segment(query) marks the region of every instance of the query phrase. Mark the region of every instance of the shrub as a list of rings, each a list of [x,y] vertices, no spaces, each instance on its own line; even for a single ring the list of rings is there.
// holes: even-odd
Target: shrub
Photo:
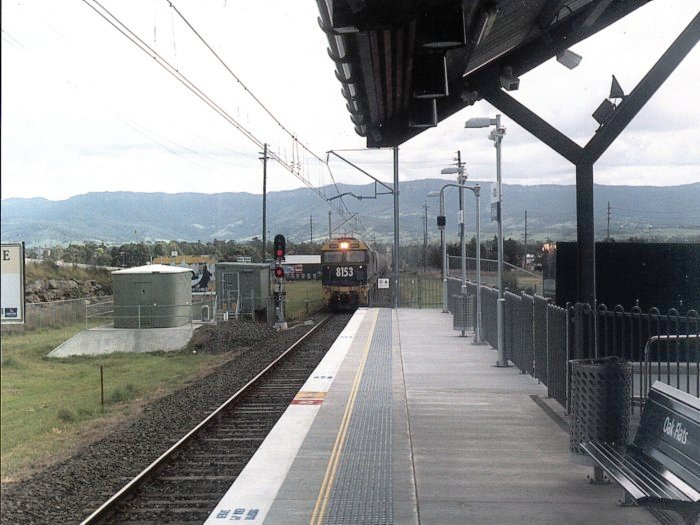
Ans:
[[[71,423],[75,422],[76,418],[72,411],[69,410],[64,408],[60,408],[57,414],[58,419],[66,423]]]
[[[124,386],[124,389],[118,388],[111,392],[108,398],[108,402],[111,404],[127,401],[134,398],[136,394],[136,389],[133,384],[129,383]]]

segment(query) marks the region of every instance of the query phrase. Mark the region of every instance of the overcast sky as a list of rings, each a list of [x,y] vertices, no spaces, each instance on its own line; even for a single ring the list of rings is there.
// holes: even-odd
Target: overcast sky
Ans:
[[[262,172],[257,146],[177,81],[89,7],[92,1],[2,0],[2,198],[39,196],[55,200],[94,191],[186,192],[262,191]],[[284,126],[323,159],[328,149],[363,149],[366,141],[355,134],[326,50],[327,40],[317,24],[316,2],[309,0],[172,0],[174,4],[228,66]],[[700,0],[654,0],[611,27],[571,49],[583,56],[582,64],[572,72],[552,60],[521,78],[520,90],[512,94],[583,146],[598,126],[590,115],[609,92],[612,73],[628,93],[700,9]],[[695,48],[596,165],[595,180],[599,184],[670,185],[700,182],[700,73],[700,47]],[[164,0],[103,0],[101,4],[256,137],[289,162],[301,163],[303,175],[316,185],[332,182],[327,169],[280,128],[211,54]],[[474,116],[494,116],[495,109],[481,101],[400,146],[401,180],[436,177],[460,148],[472,179],[494,180],[495,152],[485,130],[464,130],[463,121]],[[507,133],[503,143],[503,181],[510,184],[574,183],[574,167],[505,117]],[[382,179],[391,181],[391,150],[346,153],[353,160]],[[275,190],[301,187],[302,181],[276,164],[270,163],[268,189]],[[338,182],[365,183],[369,181],[332,160],[329,166]]]

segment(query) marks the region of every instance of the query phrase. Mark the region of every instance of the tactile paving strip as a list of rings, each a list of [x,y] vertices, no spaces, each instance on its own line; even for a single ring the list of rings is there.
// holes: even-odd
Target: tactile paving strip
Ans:
[[[392,491],[392,329],[392,309],[382,309],[379,313],[375,330],[348,429],[347,441],[342,453],[324,521],[328,525],[345,524],[393,524]]]

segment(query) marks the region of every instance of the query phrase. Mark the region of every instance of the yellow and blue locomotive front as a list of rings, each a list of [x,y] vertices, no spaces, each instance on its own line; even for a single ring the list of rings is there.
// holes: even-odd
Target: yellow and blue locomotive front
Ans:
[[[368,305],[368,280],[369,252],[365,244],[353,238],[341,238],[325,243],[322,252],[322,277],[323,299],[326,305],[335,308],[345,306],[352,307]]]

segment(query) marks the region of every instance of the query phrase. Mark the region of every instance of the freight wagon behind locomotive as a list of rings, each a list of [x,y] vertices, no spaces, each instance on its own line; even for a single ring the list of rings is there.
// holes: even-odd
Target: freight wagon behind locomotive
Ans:
[[[326,241],[322,248],[322,287],[323,299],[326,306],[332,309],[351,308],[368,305],[368,290],[386,270],[386,258],[370,248],[362,241],[353,237],[342,237]]]

